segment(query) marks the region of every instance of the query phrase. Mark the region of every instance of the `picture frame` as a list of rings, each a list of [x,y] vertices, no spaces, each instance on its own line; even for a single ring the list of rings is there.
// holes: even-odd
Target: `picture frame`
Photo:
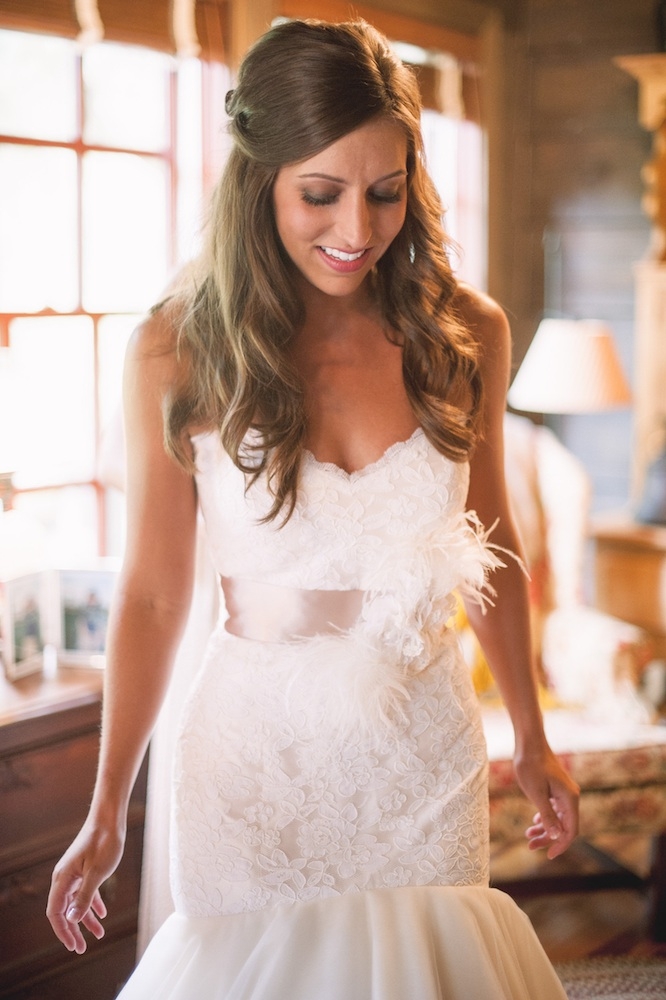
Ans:
[[[105,666],[106,637],[109,613],[118,573],[115,566],[58,569],[56,586],[57,602],[57,628],[56,645],[58,653],[58,662],[63,665],[84,665],[101,667]]]
[[[44,649],[48,639],[48,582],[46,572],[38,572],[0,581],[1,607],[0,621],[2,658],[6,675],[11,682],[42,670]]]

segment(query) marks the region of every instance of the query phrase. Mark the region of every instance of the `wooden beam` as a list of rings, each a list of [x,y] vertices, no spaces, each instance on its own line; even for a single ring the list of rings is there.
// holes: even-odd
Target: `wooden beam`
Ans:
[[[273,20],[280,13],[278,0],[229,0],[230,14],[229,20],[230,24],[229,56],[232,72],[236,71],[246,52],[257,39],[270,27]]]
[[[462,33],[435,23],[361,4],[351,3],[345,0],[278,0],[279,15],[292,18],[314,18],[334,22],[363,18],[392,40],[406,42],[426,49],[450,53],[463,62],[479,62],[482,52],[482,45],[479,36]]]

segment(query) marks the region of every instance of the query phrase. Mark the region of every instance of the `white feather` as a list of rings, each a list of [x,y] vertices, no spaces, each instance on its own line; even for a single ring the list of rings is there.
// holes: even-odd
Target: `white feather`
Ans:
[[[488,541],[494,526],[486,531],[474,512],[460,512],[443,528],[441,524],[415,547],[412,539],[406,539],[404,545],[391,546],[389,554],[378,565],[367,588],[360,617],[349,632],[317,636],[294,645],[295,669],[287,692],[292,710],[316,720],[315,724],[342,736],[352,730],[372,732],[389,730],[407,721],[404,708],[410,697],[410,680],[448,655],[458,655],[457,634],[448,626],[455,609],[455,591],[485,608],[495,593],[488,579],[491,572],[505,565],[498,553],[518,558]]]

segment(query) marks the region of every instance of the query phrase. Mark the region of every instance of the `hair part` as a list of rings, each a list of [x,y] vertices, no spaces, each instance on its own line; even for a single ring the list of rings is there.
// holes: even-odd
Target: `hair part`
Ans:
[[[378,304],[393,338],[403,347],[403,378],[414,413],[434,447],[457,462],[468,458],[474,444],[481,393],[475,342],[451,308],[456,282],[447,257],[440,199],[426,171],[420,125],[420,96],[414,74],[399,61],[381,34],[362,20],[340,24],[315,21],[288,21],[269,30],[250,50],[240,67],[237,87],[226,96],[233,147],[211,202],[204,249],[195,269],[195,284],[182,292],[178,349],[188,362],[188,378],[165,403],[165,438],[168,449],[187,469],[194,470],[185,435],[192,426],[218,427],[224,448],[248,478],[248,489],[264,471],[274,501],[266,519],[289,518],[295,505],[306,424],[303,386],[288,354],[288,343],[305,318],[294,283],[294,267],[278,236],[273,207],[273,186],[281,166],[306,160],[369,121],[383,116],[401,126],[407,138],[407,206],[404,226],[376,266],[375,283]],[[249,444],[248,430],[259,432]]]

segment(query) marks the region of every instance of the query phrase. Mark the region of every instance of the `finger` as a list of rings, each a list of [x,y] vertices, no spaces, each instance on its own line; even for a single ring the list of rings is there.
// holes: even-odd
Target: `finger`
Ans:
[[[92,901],[92,908],[98,917],[102,919],[106,917],[108,911],[99,891],[98,889]]]
[[[104,936],[105,932],[104,928],[91,908],[82,918],[81,922],[93,935],[98,940]]]
[[[562,828],[562,834],[556,843],[551,844],[548,853],[549,859],[553,859],[563,853],[571,844],[577,835],[578,829],[578,816],[577,803],[574,802],[570,810],[558,810],[558,814]]]
[[[66,911],[66,919],[72,923],[80,923],[92,908],[97,913],[97,908],[100,904],[104,912],[101,916],[106,913],[99,891],[100,880],[95,871],[92,867],[81,880],[78,889],[74,894],[69,906]]]
[[[97,890],[92,900],[90,909],[81,917],[81,922],[97,939],[101,939],[105,933],[105,929],[98,918],[104,918],[107,914],[107,909],[101,897],[99,890]]]
[[[82,955],[88,947],[78,924],[70,920],[64,914],[59,916],[50,918],[51,925],[56,935],[70,952],[75,952]]]
[[[542,825],[538,824],[530,827],[526,830],[525,834],[528,841],[528,846],[529,850],[533,851],[545,848],[550,846],[552,842],[548,833]]]
[[[545,799],[536,803],[539,807],[539,811],[534,818],[535,822],[542,826],[549,840],[554,842],[560,839],[564,831],[562,823],[555,809],[556,802],[552,799]]]
[[[66,918],[63,916],[50,916],[49,919],[53,930],[57,937],[70,953],[76,950],[77,937]]]
[[[81,942],[81,936],[77,926],[72,924],[67,918],[66,914],[81,883],[81,876],[69,877],[58,871],[54,872],[48,899],[46,914],[57,937],[69,951],[75,951]]]

